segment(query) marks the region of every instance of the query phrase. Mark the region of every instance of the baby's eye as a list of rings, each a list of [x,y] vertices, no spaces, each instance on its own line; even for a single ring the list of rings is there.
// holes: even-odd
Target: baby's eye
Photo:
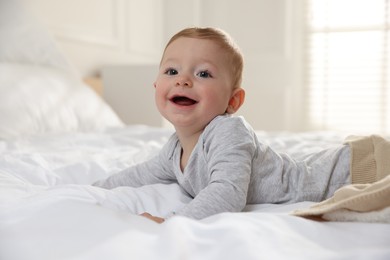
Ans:
[[[178,74],[177,70],[173,69],[174,68],[170,68],[166,70],[165,73],[165,74],[170,75],[174,75]]]
[[[209,78],[213,76],[209,73],[211,72],[205,71],[199,71],[201,72],[197,73],[198,76],[204,78]]]

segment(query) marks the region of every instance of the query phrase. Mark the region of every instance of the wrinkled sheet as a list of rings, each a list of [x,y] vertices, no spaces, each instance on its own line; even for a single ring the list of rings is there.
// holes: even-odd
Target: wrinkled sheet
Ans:
[[[0,141],[0,259],[136,259],[328,259],[390,259],[390,225],[355,222],[319,222],[289,215],[292,210],[310,207],[313,202],[305,202],[288,205],[248,205],[242,213],[223,213],[198,221],[176,216],[169,219],[164,224],[158,224],[137,215],[145,211],[164,217],[192,200],[175,184],[167,185],[152,185],[139,188],[122,187],[111,190],[106,190],[89,185],[95,181],[113,174],[126,167],[149,158],[157,153],[170,136],[173,130],[136,126],[130,126],[123,128],[114,128],[99,132],[85,133],[54,134]],[[257,132],[259,138],[279,151],[286,152],[296,158],[332,145],[339,144],[345,136],[333,133],[304,133],[298,134]]]

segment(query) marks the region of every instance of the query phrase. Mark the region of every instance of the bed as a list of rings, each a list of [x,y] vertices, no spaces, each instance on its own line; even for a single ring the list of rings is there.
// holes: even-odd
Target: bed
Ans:
[[[194,220],[178,216],[170,218],[161,225],[137,215],[145,211],[163,218],[192,200],[175,184],[146,186],[139,188],[121,187],[111,190],[107,190],[92,186],[94,182],[151,157],[157,153],[172,133],[171,129],[138,125],[125,125],[103,99],[84,84],[57,48],[50,37],[18,11],[14,14],[8,10],[7,14],[12,22],[0,28],[0,177],[0,259],[9,260],[95,259],[343,259],[390,259],[390,221],[325,221],[299,217],[291,214],[294,210],[307,208],[315,203],[310,201],[286,205],[267,204],[246,206],[243,212],[218,214],[202,220]],[[305,154],[338,144],[345,138],[344,134],[333,132],[279,133],[256,131],[258,137],[275,149],[297,158]],[[4,13],[5,6],[0,6],[0,19],[6,20]]]

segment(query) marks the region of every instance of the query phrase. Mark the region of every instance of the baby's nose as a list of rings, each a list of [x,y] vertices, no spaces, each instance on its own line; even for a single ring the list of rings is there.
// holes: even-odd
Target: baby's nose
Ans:
[[[192,83],[190,79],[187,77],[179,77],[176,82],[176,86],[191,87],[192,87]]]

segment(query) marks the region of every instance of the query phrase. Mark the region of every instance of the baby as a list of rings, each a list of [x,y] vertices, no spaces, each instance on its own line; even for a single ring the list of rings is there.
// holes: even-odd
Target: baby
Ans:
[[[124,170],[104,180],[99,181],[93,185],[110,189],[120,186],[138,187],[144,185],[160,183],[177,183],[194,199],[175,214],[197,219],[201,219],[222,212],[240,212],[246,204],[273,203],[292,203],[300,201],[321,201],[331,196],[339,188],[351,182],[350,169],[350,146],[343,145],[314,154],[309,155],[300,161],[294,160],[287,155],[278,153],[258,140],[254,131],[243,117],[232,116],[244,103],[245,91],[241,86],[243,66],[243,58],[239,49],[227,33],[215,28],[188,28],[179,32],[170,39],[163,53],[157,78],[154,84],[156,105],[161,115],[174,125],[175,131],[158,155],[149,160]],[[146,213],[142,215],[159,223],[164,222],[163,218]]]

